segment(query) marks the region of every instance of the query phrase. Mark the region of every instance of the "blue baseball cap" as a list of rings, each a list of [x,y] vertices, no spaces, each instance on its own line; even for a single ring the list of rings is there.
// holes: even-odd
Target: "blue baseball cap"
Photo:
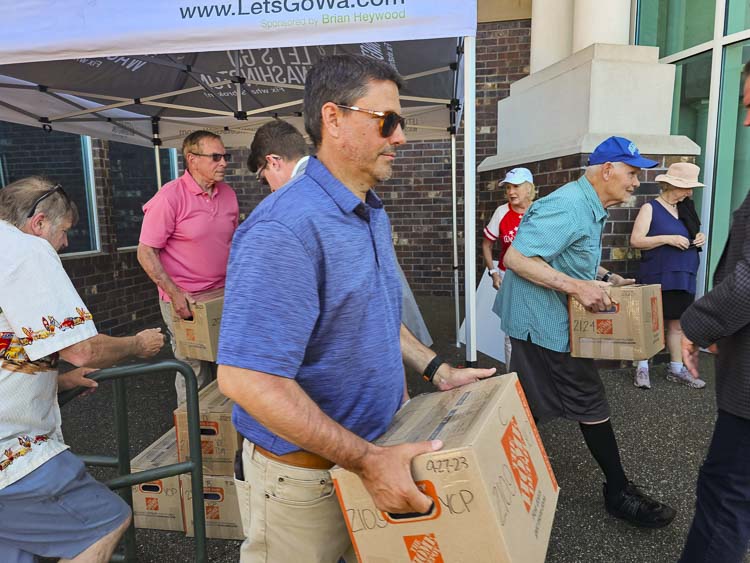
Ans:
[[[642,157],[639,150],[633,142],[623,137],[611,136],[597,146],[591,154],[589,158],[588,164],[593,165],[602,164],[608,162],[622,162],[631,166],[641,168],[652,168],[657,166],[658,162]]]

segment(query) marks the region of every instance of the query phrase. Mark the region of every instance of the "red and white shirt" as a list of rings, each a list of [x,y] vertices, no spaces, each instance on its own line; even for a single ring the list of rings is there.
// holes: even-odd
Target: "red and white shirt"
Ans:
[[[516,235],[523,213],[517,213],[507,203],[498,207],[493,214],[490,221],[484,229],[484,236],[486,239],[494,242],[499,240],[501,245],[498,257],[498,266],[503,272],[506,269],[503,262],[503,258],[507,250],[511,245]]]

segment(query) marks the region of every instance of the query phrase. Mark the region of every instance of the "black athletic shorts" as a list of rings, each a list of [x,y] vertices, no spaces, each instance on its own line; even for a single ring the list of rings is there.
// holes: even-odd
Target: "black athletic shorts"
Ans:
[[[603,383],[592,359],[571,357],[570,353],[556,352],[537,345],[528,340],[520,340],[511,337],[512,350],[510,370],[517,372],[534,417],[540,422],[560,417],[580,422],[599,422],[609,418],[610,412]]]

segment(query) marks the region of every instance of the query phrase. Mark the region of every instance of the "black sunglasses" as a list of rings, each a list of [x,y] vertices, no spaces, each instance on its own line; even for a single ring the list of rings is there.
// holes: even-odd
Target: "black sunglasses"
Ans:
[[[371,115],[372,118],[376,119],[380,119],[379,128],[382,137],[387,138],[391,136],[400,124],[402,130],[406,130],[406,120],[404,117],[393,111],[379,111],[361,108],[356,106],[348,106],[336,103],[336,106],[345,109],[358,112],[362,112]]]
[[[56,193],[60,193],[66,201],[70,201],[69,197],[63,189],[61,184],[57,184],[41,196],[35,200],[28,214],[27,213],[27,218],[30,218],[34,216],[37,207],[42,201]]]
[[[212,158],[213,162],[220,162],[223,158],[227,164],[231,161],[231,155],[228,153],[220,154],[222,153],[216,153],[208,154],[193,152],[191,151],[190,153],[197,156],[208,157]]]

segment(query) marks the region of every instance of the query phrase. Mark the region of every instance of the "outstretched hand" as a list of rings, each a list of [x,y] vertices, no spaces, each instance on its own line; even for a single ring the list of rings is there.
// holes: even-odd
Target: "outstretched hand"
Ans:
[[[496,368],[457,368],[445,363],[440,366],[435,375],[433,381],[440,391],[445,391],[468,384],[473,383],[491,376],[496,373]]]

